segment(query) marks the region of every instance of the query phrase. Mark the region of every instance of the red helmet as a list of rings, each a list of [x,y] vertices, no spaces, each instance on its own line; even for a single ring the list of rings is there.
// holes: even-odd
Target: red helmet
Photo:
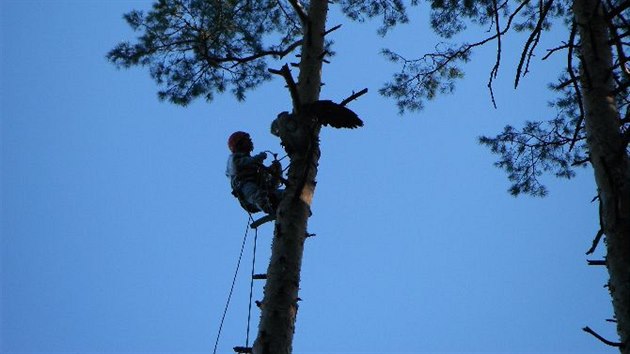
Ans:
[[[242,131],[237,131],[230,135],[230,136],[227,143],[230,150],[233,153],[238,151],[238,145],[242,143],[245,139],[250,137],[251,136],[247,133]]]

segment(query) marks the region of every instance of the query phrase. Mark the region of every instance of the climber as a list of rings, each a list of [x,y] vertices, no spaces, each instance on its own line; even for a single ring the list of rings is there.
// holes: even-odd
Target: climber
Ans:
[[[275,215],[276,208],[282,196],[283,190],[278,188],[281,180],[282,168],[279,162],[276,160],[268,167],[262,164],[268,155],[264,152],[251,156],[254,146],[249,134],[241,131],[237,131],[230,136],[228,140],[228,147],[231,152],[227,162],[226,176],[230,179],[232,190],[232,194],[236,196],[244,209],[251,213],[255,213],[261,211],[271,215]]]

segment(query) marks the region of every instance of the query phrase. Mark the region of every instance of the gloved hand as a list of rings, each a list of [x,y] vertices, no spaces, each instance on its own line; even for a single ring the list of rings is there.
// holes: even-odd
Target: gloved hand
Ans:
[[[265,160],[267,158],[267,154],[266,152],[262,152],[258,154],[253,157],[257,160],[260,160],[261,162]]]

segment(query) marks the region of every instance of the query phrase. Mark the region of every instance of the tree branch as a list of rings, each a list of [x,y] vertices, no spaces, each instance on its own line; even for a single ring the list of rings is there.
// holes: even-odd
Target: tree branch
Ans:
[[[611,15],[611,12],[607,11],[605,6],[603,7],[605,12],[607,25],[608,25],[611,37],[612,45],[614,45],[616,49],[620,67],[623,74],[628,78],[630,78],[630,73],[624,70],[628,62],[628,59],[625,54],[623,49],[622,38],[619,34],[616,27],[613,22],[614,16],[622,14],[621,13],[622,10],[630,6],[630,1],[626,1],[626,2],[616,9],[623,8],[615,15]],[[609,7],[612,8],[612,3],[611,5],[609,0],[608,3]]]
[[[343,26],[340,24],[338,25],[337,25],[325,31],[323,34],[325,36],[337,30]]]
[[[493,0],[494,18],[496,31],[497,45],[497,54],[495,64],[492,69],[489,78],[488,87],[490,91],[491,99],[493,105],[495,109],[497,108],[496,101],[494,95],[492,84],[493,81],[497,76],[500,64],[501,58],[502,47],[500,26],[499,17],[499,13],[498,6],[496,0]]]
[[[604,260],[587,260],[587,264],[591,266],[604,266],[606,265],[606,261]]]
[[[356,99],[369,91],[367,90],[369,89],[365,88],[360,91],[356,93],[353,93],[353,94],[342,101],[341,101],[340,105],[343,106],[347,105],[350,102]]]
[[[279,70],[269,68],[268,70],[270,73],[282,76],[285,80],[288,88],[290,92],[292,99],[294,111],[299,111],[301,106],[301,102],[298,91],[297,86],[292,76],[289,66],[286,64]]]
[[[590,249],[586,252],[586,256],[587,255],[593,254],[596,248],[599,243],[601,238],[603,235],[604,234],[602,229],[600,229],[597,233],[592,243],[592,245]]]
[[[606,18],[609,22],[610,21],[615,17],[619,15],[624,11],[629,8],[630,8],[630,0],[627,0],[622,3],[619,6],[615,7],[610,6],[611,10],[611,11],[607,12],[606,14]]]
[[[610,341],[604,338],[598,334],[589,327],[587,326],[582,329],[583,331],[588,333],[592,335],[599,340],[605,344],[614,347],[622,348],[624,347],[623,343]]]
[[[219,63],[230,62],[234,62],[234,64],[230,67],[234,67],[238,65],[252,61],[267,56],[275,56],[281,59],[292,52],[298,47],[302,44],[302,40],[298,40],[293,43],[284,49],[281,50],[273,49],[264,50],[246,57],[216,57],[204,54],[204,59],[210,63],[214,63],[215,65]]]
[[[568,44],[563,44],[563,45],[550,49],[547,50],[547,54],[540,60],[547,60],[550,56],[556,52],[562,50],[570,48]]]
[[[567,60],[567,69],[570,77],[573,84],[580,113],[580,116],[576,123],[574,130],[573,138],[568,151],[572,151],[578,139],[578,136],[585,116],[580,87],[572,65],[573,56],[573,52],[575,45],[575,39],[577,31],[577,25],[574,21],[572,25],[568,46],[569,44],[569,48]]]
[[[308,16],[305,10],[301,4],[300,5],[299,0],[288,0],[296,12],[303,24],[306,24],[308,21]]]
[[[554,0],[548,0],[541,12],[536,26],[530,35],[523,49],[517,70],[517,73],[515,79],[515,88],[518,87],[519,79],[520,81],[521,74],[526,57],[528,58],[525,73],[527,73],[527,69],[529,64],[529,58],[531,58],[533,51],[537,45],[540,37],[540,33],[542,30],[542,26],[549,10]]]

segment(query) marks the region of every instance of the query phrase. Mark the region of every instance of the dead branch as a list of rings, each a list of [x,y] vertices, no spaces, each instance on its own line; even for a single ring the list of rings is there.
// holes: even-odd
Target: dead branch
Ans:
[[[327,30],[322,34],[325,36],[338,29],[342,27],[342,25],[340,24],[338,25],[337,25],[333,27],[328,30]]]
[[[599,340],[605,344],[614,347],[623,348],[623,343],[610,341],[604,338],[598,334],[589,327],[587,326],[582,329],[583,331],[588,333],[592,335]]]
[[[279,75],[284,78],[291,95],[293,104],[294,111],[299,111],[301,106],[300,98],[298,92],[297,86],[292,76],[289,66],[286,64],[279,70],[269,68],[268,70],[270,73]]]
[[[350,102],[358,98],[369,91],[367,90],[369,89],[365,88],[360,91],[356,93],[353,93],[352,95],[341,101],[340,105],[343,106],[347,105]]]
[[[592,245],[590,249],[586,252],[586,256],[587,255],[593,254],[601,239],[604,233],[602,229],[600,229],[597,233],[592,243]]]
[[[606,265],[606,261],[604,260],[587,260],[587,264],[591,266],[604,266]]]

